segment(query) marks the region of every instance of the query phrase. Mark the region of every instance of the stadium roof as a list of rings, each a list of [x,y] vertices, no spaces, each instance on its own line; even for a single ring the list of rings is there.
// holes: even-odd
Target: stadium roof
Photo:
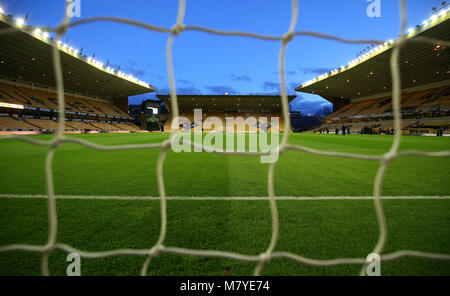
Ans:
[[[0,78],[8,80],[32,83],[42,87],[55,88],[55,80],[52,49],[56,47],[60,49],[63,68],[64,83],[65,91],[85,96],[104,98],[108,99],[131,96],[156,91],[154,87],[120,71],[116,71],[91,58],[87,58],[79,54],[79,51],[60,41],[57,42],[50,38],[49,33],[39,28],[27,26],[24,20],[19,18],[15,19],[0,12],[0,50]]]
[[[178,103],[180,109],[192,109],[203,107],[203,108],[220,109],[226,110],[231,108],[230,107],[242,109],[254,109],[255,107],[263,109],[281,109],[281,95],[261,94],[184,94],[182,95],[177,95]],[[157,94],[157,97],[161,99],[165,104],[170,111],[170,94]],[[289,102],[296,98],[296,95],[288,95]]]
[[[390,69],[390,59],[394,42],[390,40],[383,45],[374,47],[361,57],[350,62],[348,66],[344,66],[340,69],[322,75],[301,85],[295,91],[317,94],[330,101],[335,102],[341,99],[347,99],[351,101],[356,101],[380,97],[387,95],[392,91],[392,81]],[[439,14],[435,15],[429,20],[424,21],[421,26],[409,29],[407,35],[408,41],[401,51],[400,65],[403,89],[410,89],[428,85],[435,86],[450,84],[450,62],[449,49],[442,45],[411,41],[418,36],[424,36],[446,41],[450,40],[450,9],[443,9]]]

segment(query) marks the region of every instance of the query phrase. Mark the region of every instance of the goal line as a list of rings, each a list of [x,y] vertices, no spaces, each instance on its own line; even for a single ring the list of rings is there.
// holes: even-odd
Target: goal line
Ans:
[[[90,200],[160,200],[160,196],[112,196],[90,195],[55,195],[56,199]],[[197,197],[193,196],[167,196],[166,200],[192,200],[213,201],[217,200],[242,201],[260,201],[258,200],[266,201],[271,199],[269,197],[247,196],[201,196]],[[373,200],[374,196],[297,196],[280,196],[274,198],[277,200],[294,200],[298,201],[317,200]],[[422,200],[427,199],[436,200],[450,200],[450,196],[382,196],[381,199],[386,200]],[[0,198],[7,199],[47,199],[48,195],[18,194],[0,194]]]

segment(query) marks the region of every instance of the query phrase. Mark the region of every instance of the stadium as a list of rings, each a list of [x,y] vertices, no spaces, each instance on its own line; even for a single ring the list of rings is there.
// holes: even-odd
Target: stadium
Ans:
[[[349,63],[349,67],[341,71],[335,70],[305,83],[296,91],[318,94],[333,104],[333,112],[325,118],[325,123],[317,131],[336,133],[336,129],[341,133],[363,133],[363,128],[370,129],[375,134],[393,134],[392,82],[389,65],[389,60],[393,50],[389,45],[390,41],[386,45],[378,46],[373,45],[367,48],[363,55]],[[402,74],[402,85],[401,110],[402,120],[401,133],[405,135],[418,134],[430,135],[442,130],[442,135],[450,133],[449,122],[449,98],[450,94],[449,83],[449,57],[446,48],[439,44],[433,45],[425,44],[418,46],[413,42],[420,38],[432,38],[442,40],[449,40],[450,24],[447,20],[432,27],[423,26],[416,30],[407,32],[411,41],[403,48],[400,63],[400,70]]]
[[[225,31],[192,25],[185,21],[185,0],[179,0],[176,23],[167,28],[126,18],[111,17],[71,18],[67,15],[56,27],[41,27],[28,24],[32,20],[11,15],[0,1],[0,201],[2,212],[0,234],[0,276],[69,275],[69,256],[75,254],[82,264],[76,275],[229,276],[370,275],[374,262],[379,260],[382,275],[450,275],[450,55],[450,8],[445,2],[431,11],[431,16],[409,31],[403,25],[399,38],[385,41],[353,39],[295,29],[299,10],[297,1],[289,2],[292,15],[288,31],[279,36],[237,31]],[[184,93],[176,88],[177,63],[173,62],[174,41],[189,31],[217,35],[221,38],[252,38],[262,42],[277,42],[279,92],[271,93],[221,91]],[[95,26],[101,22],[111,22],[165,34],[169,89],[165,92],[109,61],[105,63],[62,40],[64,35],[80,26]],[[294,76],[285,60],[286,48],[296,39],[305,36],[367,46],[357,58],[342,66],[288,89],[287,77]],[[296,132],[293,103],[309,93],[332,103],[332,112],[321,118],[301,115],[300,132]],[[131,102],[135,96],[151,97],[133,110]],[[270,161],[262,160],[272,152],[278,156]],[[233,76],[236,81],[252,81],[244,76]],[[149,65],[147,72],[163,72]],[[231,139],[232,148],[223,146]],[[269,140],[269,151],[262,147]]]

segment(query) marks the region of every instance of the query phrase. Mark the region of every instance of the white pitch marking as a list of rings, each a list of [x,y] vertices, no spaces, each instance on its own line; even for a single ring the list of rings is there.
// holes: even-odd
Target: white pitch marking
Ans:
[[[73,195],[56,195],[55,198],[60,199],[87,199],[110,200],[159,200],[160,196],[95,196]],[[374,196],[346,196],[312,197],[298,197],[280,196],[274,198],[277,200],[372,200]],[[211,197],[213,196],[191,197],[175,196],[173,197],[166,197],[167,200],[239,200],[243,201],[250,200],[269,200],[269,197]],[[450,199],[450,196],[382,196],[382,200],[403,200],[426,199],[436,199],[445,200]],[[0,198],[37,199],[43,199],[49,197],[46,195],[16,194],[0,194]]]

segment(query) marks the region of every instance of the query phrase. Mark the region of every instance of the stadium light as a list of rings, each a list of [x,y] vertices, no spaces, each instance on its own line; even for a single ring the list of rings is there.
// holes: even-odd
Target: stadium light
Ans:
[[[39,37],[39,35],[40,37],[42,32],[40,28],[36,28],[33,33],[35,35]]]
[[[44,39],[48,39],[49,37],[49,33],[48,32],[44,32],[43,31],[42,36]]]
[[[409,34],[411,34],[416,30],[413,28],[409,28],[408,31]]]
[[[18,18],[16,21],[17,26],[19,27],[23,27],[25,24],[25,20],[22,18]]]
[[[3,8],[1,6],[0,9],[0,13],[1,15],[5,14],[5,12]]]

